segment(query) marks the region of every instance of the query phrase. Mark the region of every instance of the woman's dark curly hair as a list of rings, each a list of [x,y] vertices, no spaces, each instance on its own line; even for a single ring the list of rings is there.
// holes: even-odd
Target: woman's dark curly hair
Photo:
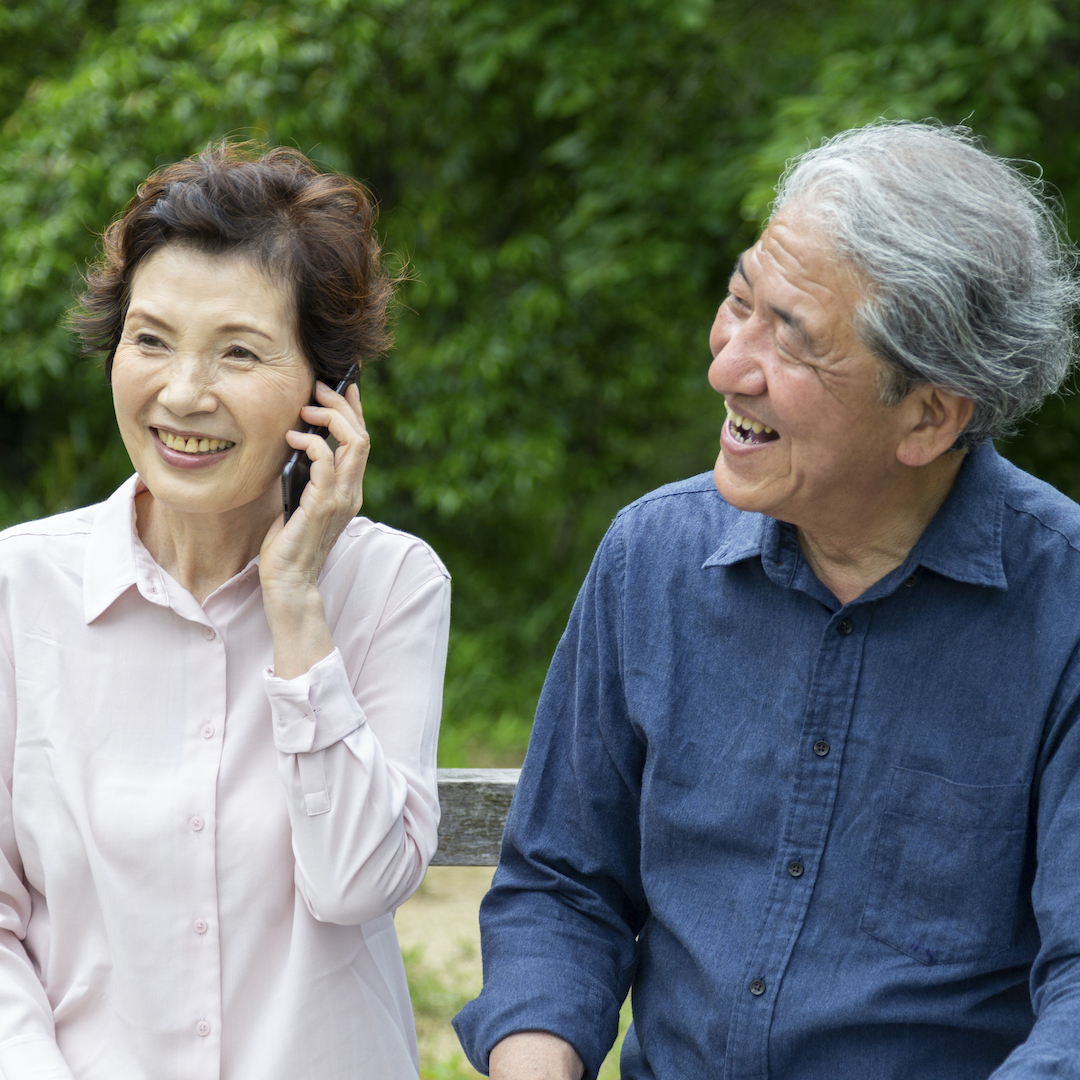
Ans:
[[[105,370],[108,378],[128,308],[135,271],[146,257],[167,244],[180,244],[213,254],[237,255],[253,259],[273,280],[287,283],[295,299],[297,340],[316,377],[332,385],[344,377],[350,365],[379,355],[388,348],[387,307],[397,282],[381,265],[379,242],[373,228],[376,212],[372,198],[358,182],[341,175],[320,173],[302,153],[288,148],[269,148],[255,143],[219,143],[199,154],[156,171],[142,184],[126,210],[103,233],[101,258],[89,269],[72,323],[87,353],[106,353]]]

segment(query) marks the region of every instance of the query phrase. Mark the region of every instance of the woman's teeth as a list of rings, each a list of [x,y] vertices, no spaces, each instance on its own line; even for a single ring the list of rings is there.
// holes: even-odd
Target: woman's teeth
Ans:
[[[184,438],[158,429],[158,438],[168,447],[176,451],[192,454],[214,452],[231,448],[235,443],[225,440],[202,438]]]

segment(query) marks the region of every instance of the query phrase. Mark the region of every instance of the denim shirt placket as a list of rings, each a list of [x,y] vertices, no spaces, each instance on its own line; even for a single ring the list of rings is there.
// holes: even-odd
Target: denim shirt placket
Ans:
[[[855,704],[864,647],[876,602],[862,600],[833,612],[822,632],[800,735],[789,807],[776,856],[772,880],[757,936],[749,951],[741,985],[735,993],[723,1080],[766,1080],[769,1074],[769,1035],[778,994],[808,908],[832,820],[846,743]]]

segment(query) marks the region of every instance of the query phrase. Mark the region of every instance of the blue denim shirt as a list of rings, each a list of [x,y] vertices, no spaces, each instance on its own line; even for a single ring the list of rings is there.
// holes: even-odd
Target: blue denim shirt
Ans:
[[[724,1077],[728,1080],[1080,1077],[1080,507],[1003,460],[988,443],[969,454],[945,503],[903,564],[844,607],[812,574],[790,526],[727,506],[708,474],[658,490],[621,511],[600,547],[549,671],[493,885],[481,908],[485,986],[455,1021],[463,1046],[481,1071],[495,1042],[518,1029],[550,1030],[574,1044],[592,1077],[615,1037],[620,1003],[632,982],[634,1024],[623,1045],[624,1080]]]

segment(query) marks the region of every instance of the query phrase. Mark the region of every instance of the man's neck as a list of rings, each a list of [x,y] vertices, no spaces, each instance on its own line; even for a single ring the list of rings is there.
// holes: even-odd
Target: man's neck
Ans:
[[[859,520],[856,525],[835,532],[797,526],[801,551],[818,579],[829,588],[843,605],[851,602],[904,561],[944,501],[952,487],[966,454],[962,451],[943,455],[913,477],[908,489],[895,493],[900,497],[885,501],[873,514]]]

